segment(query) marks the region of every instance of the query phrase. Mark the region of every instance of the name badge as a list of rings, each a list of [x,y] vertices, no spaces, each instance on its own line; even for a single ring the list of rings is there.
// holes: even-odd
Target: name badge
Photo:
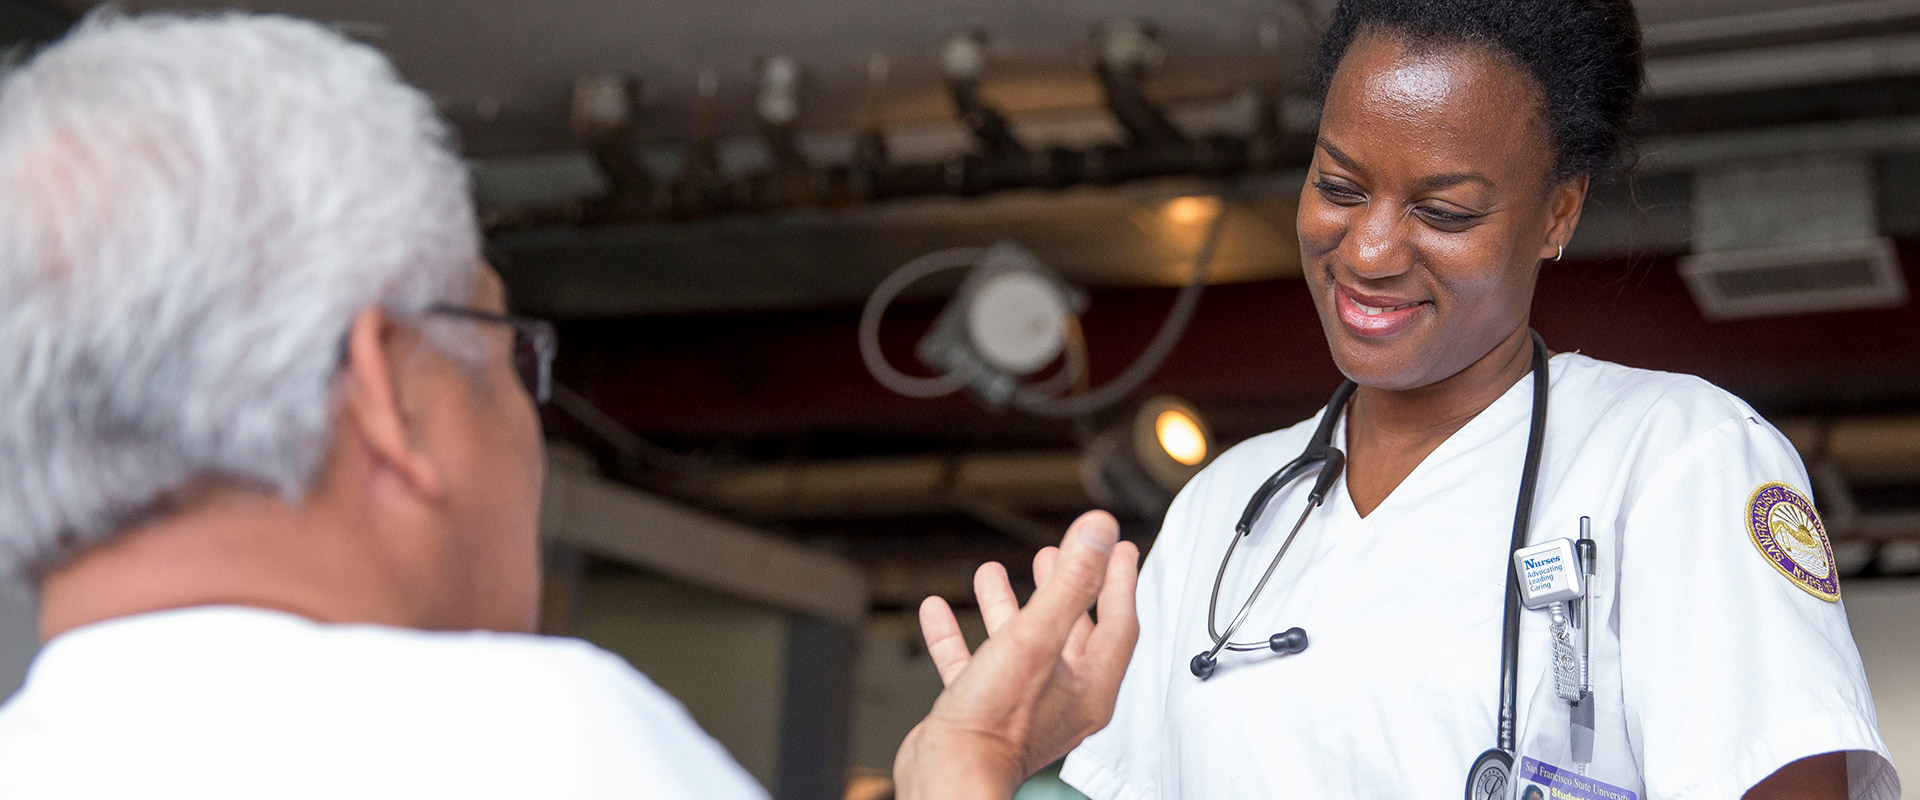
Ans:
[[[1537,609],[1553,603],[1575,600],[1585,595],[1584,575],[1580,569],[1574,542],[1570,539],[1562,538],[1516,550],[1513,556],[1514,568],[1518,575],[1523,604],[1527,607]]]
[[[1518,800],[1639,800],[1635,792],[1599,781],[1577,772],[1523,756],[1521,765]]]

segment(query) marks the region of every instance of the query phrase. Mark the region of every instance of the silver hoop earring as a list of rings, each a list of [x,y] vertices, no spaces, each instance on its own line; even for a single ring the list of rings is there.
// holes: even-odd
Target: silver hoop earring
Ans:
[[[1565,249],[1563,245],[1557,245],[1558,249],[1558,252],[1554,260],[1555,262],[1559,262],[1563,258]]]

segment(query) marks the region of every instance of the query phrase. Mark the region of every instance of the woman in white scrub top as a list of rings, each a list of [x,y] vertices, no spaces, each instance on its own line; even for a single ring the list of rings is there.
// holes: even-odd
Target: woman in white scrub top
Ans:
[[[1321,415],[1232,448],[1189,484],[1174,503],[1142,573],[1137,600],[1142,630],[1111,724],[1068,757],[1062,777],[1097,800],[1169,798],[1460,799],[1474,758],[1495,744],[1509,544],[1535,392],[1529,316],[1536,275],[1573,237],[1589,183],[1615,174],[1641,78],[1638,23],[1627,0],[1344,0],[1331,18],[1317,68],[1324,113],[1297,216],[1303,265],[1333,358],[1358,388],[1337,418],[1331,442],[1348,454],[1343,474],[1304,525],[1235,638],[1256,640],[1298,625],[1312,643],[1298,654],[1223,651],[1207,680],[1189,671],[1189,659],[1210,648],[1208,597],[1236,524],[1256,487],[1303,450]],[[1580,538],[1579,518],[1590,518],[1598,565],[1589,584],[1591,743],[1576,745],[1570,705],[1555,693],[1549,611],[1521,612],[1513,774],[1505,798],[1898,798],[1899,792],[1843,608],[1830,544],[1812,503],[1807,474],[1789,442],[1742,401],[1702,380],[1559,353],[1548,361],[1549,414],[1528,542]],[[1240,609],[1306,504],[1312,474],[1280,489],[1236,552],[1219,588],[1221,627]]]

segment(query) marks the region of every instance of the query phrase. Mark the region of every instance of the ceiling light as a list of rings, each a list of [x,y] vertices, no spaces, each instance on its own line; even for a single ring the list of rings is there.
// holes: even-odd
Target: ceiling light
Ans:
[[[984,72],[987,58],[985,36],[977,31],[957,34],[947,39],[941,47],[940,58],[941,71],[948,80],[957,82],[970,83],[978,80]]]
[[[1210,435],[1200,414],[1189,404],[1179,398],[1164,395],[1149,398],[1134,413],[1131,423],[1131,439],[1135,458],[1155,482],[1171,493],[1184,486],[1205,462],[1210,450]]]
[[[1176,493],[1204,467],[1215,453],[1211,433],[1203,417],[1188,403],[1172,396],[1156,396],[1139,405],[1130,417],[1098,434],[1086,450],[1081,470],[1084,489],[1103,507],[1150,520],[1164,513]]]
[[[637,80],[629,76],[613,72],[579,75],[574,82],[571,103],[572,124],[576,131],[587,138],[593,138],[619,130],[631,124],[637,102]]]
[[[1163,214],[1166,220],[1177,225],[1192,225],[1210,221],[1219,213],[1221,202],[1219,198],[1208,196],[1185,196],[1173,199],[1164,206]]]
[[[1058,361],[1066,346],[1066,330],[1073,316],[1086,308],[1084,294],[1066,284],[1032,253],[1010,242],[1000,242],[987,249],[974,264],[917,349],[923,363],[940,371],[970,375],[969,387],[995,408],[1004,404],[1023,379]]]
[[[1103,25],[1096,31],[1096,55],[1099,65],[1114,72],[1153,72],[1165,63],[1165,49],[1152,26],[1137,20],[1121,20]]]
[[[760,90],[756,104],[756,110],[763,121],[772,125],[783,126],[793,123],[799,114],[798,95],[800,76],[800,67],[794,59],[788,56],[776,55],[764,59],[760,66]]]
[[[1205,461],[1209,448],[1207,438],[1195,419],[1180,409],[1167,409],[1157,414],[1154,424],[1157,443],[1167,455],[1183,466],[1195,466]]]

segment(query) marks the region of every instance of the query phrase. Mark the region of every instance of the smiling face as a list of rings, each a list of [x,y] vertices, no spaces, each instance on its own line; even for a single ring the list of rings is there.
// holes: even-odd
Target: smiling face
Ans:
[[[1540,121],[1541,93],[1530,76],[1489,50],[1466,44],[1413,45],[1391,34],[1363,34],[1349,49],[1329,84],[1317,145],[1297,214],[1303,265],[1333,355],[1342,372],[1363,386],[1397,391],[1423,388],[1458,374],[1505,344],[1523,343],[1539,259],[1552,258],[1571,235],[1585,191],[1586,179],[1552,180],[1554,152]]]

